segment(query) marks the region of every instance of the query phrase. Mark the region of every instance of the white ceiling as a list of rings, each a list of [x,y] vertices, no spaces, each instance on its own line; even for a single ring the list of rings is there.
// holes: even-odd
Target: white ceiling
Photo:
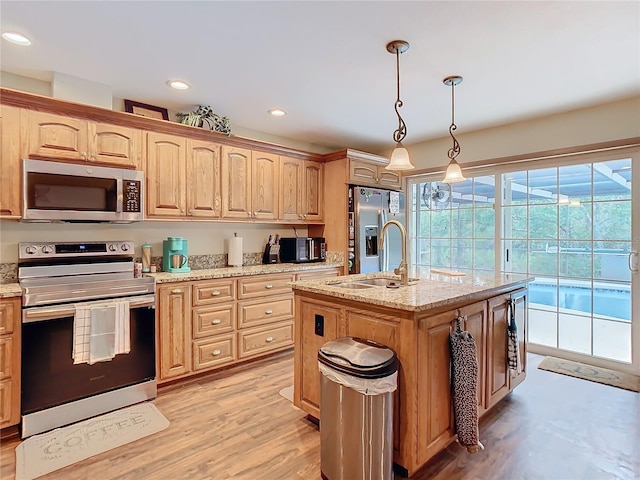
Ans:
[[[450,89],[442,84],[442,78],[456,73],[465,79],[455,90],[458,133],[634,96],[640,94],[640,1],[506,1],[502,2],[412,1],[292,1],[286,2],[152,1],[1,1],[0,6],[1,30],[22,32],[34,40],[31,47],[20,47],[1,41],[1,70],[47,80],[53,71],[112,86],[114,96],[186,112],[198,104],[211,105],[216,112],[229,117],[233,125],[324,146],[353,148],[375,152],[390,150],[397,121],[393,108],[396,95],[396,58],[384,48],[390,40],[405,39],[412,47],[400,57],[402,113],[407,125],[406,145],[446,135],[451,118]],[[171,78],[184,79],[194,87],[187,91],[175,91],[164,84]],[[285,118],[272,118],[265,113],[276,106],[289,112]]]

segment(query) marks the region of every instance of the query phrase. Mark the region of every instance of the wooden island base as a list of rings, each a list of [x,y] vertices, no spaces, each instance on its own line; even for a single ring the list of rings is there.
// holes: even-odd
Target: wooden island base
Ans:
[[[451,399],[449,337],[458,316],[465,316],[464,329],[472,333],[477,345],[479,370],[477,394],[479,416],[484,415],[525,378],[526,347],[525,343],[527,287],[526,281],[497,282],[484,291],[468,292],[432,308],[427,305],[415,305],[415,290],[429,288],[429,280],[421,280],[420,285],[401,288],[414,290],[414,294],[407,290],[402,294],[412,297],[413,305],[404,306],[397,298],[385,302],[385,295],[393,296],[384,289],[369,299],[379,304],[371,304],[365,297],[372,289],[353,291],[353,295],[319,282],[294,282],[295,309],[294,404],[319,420],[320,380],[317,359],[317,351],[325,342],[344,336],[367,338],[388,346],[396,351],[400,362],[399,383],[394,399],[394,461],[398,474],[411,476],[434,456],[456,439]],[[522,373],[512,377],[507,364],[507,330],[510,302],[514,299]]]

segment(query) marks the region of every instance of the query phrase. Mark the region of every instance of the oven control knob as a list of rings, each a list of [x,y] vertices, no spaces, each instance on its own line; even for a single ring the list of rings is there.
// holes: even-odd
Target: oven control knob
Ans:
[[[53,252],[53,246],[49,245],[46,245],[42,247],[42,252],[45,254],[49,254]]]
[[[36,254],[37,252],[37,248],[34,246],[30,245],[25,248],[25,253],[31,255]]]
[[[125,243],[124,242],[121,246],[122,251],[126,251],[125,252],[129,250],[129,245]]]
[[[108,246],[108,250],[112,252],[116,251],[117,249],[117,245],[115,244],[109,244]]]

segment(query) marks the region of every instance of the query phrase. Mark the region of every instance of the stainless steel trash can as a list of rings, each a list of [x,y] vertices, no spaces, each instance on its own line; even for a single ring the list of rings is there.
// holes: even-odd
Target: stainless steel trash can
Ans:
[[[395,352],[386,346],[364,339],[346,337],[325,343],[317,353],[321,375],[320,405],[321,475],[324,480],[393,480],[393,393],[397,387],[398,360]]]

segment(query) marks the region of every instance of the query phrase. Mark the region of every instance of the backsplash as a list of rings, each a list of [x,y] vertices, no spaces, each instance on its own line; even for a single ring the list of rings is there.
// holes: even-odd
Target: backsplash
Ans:
[[[209,255],[189,255],[188,263],[192,270],[196,270],[216,268],[222,268],[227,266],[227,254],[211,254]],[[18,281],[17,278],[18,263],[0,263],[0,284],[14,283]],[[262,263],[263,252],[258,252],[254,253],[243,253],[243,266],[258,265]],[[344,257],[343,252],[327,252],[326,257],[326,261],[330,263],[343,263]],[[162,271],[162,256],[154,256],[151,260],[152,264],[157,265],[157,271]],[[141,258],[136,258],[135,262],[141,262]]]

